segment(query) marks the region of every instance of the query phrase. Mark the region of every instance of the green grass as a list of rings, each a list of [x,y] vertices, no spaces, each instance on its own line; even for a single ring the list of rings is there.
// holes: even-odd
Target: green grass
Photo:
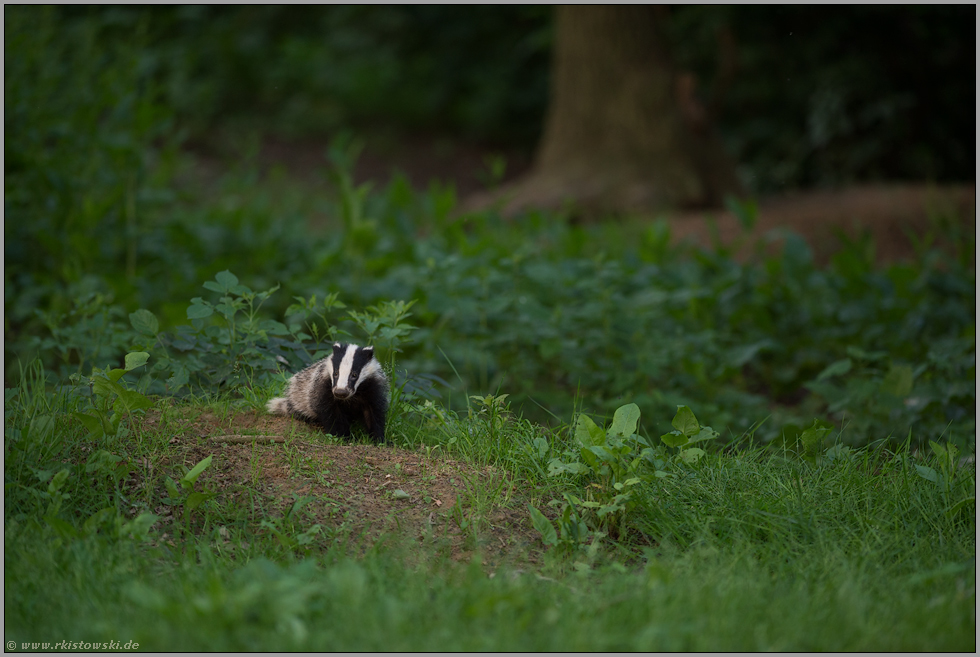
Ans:
[[[37,603],[8,612],[8,641],[67,637],[92,641],[132,639],[148,650],[539,651],[631,650],[970,651],[975,644],[974,581],[970,567],[948,568],[921,578],[899,575],[873,562],[874,555],[853,556],[835,548],[815,548],[805,557],[774,565],[745,553],[698,549],[679,554],[667,553],[630,573],[611,566],[557,580],[528,573],[498,572],[492,580],[479,567],[439,564],[408,570],[392,555],[374,555],[359,561],[344,558],[326,563],[275,564],[260,558],[230,572],[203,552],[194,563],[165,570],[148,568],[141,554],[110,552],[95,544],[73,550],[44,548],[13,565],[35,564],[38,571],[54,559],[80,574],[76,577],[36,581]]]
[[[70,541],[30,519],[8,522],[5,535],[5,639],[19,642],[66,639],[91,641],[134,640],[147,650],[591,650],[969,651],[975,649],[975,521],[973,508],[951,517],[942,489],[917,475],[909,453],[877,451],[817,466],[769,452],[710,456],[677,478],[656,480],[631,522],[648,540],[616,545],[600,541],[566,556],[550,551],[541,565],[515,563],[497,568],[454,562],[395,541],[358,557],[330,544],[303,558],[283,556],[269,538],[255,535],[254,524],[237,536],[250,545],[229,558],[215,532],[187,537],[172,545],[108,539],[100,535]],[[953,492],[976,490],[972,465],[955,473]],[[219,509],[204,509],[210,528],[226,520]]]
[[[168,460],[181,418],[232,412],[229,401],[165,403],[156,428],[143,429],[124,419],[120,426],[134,430],[129,440],[92,440],[78,424],[63,421],[83,403],[71,394],[43,392],[29,377],[5,405],[8,429],[23,423],[19,441],[5,440],[5,639],[9,641],[136,641],[146,650],[567,650],[684,650],[891,651],[975,649],[975,465],[881,444],[856,450],[834,445],[815,454],[764,448],[708,453],[688,465],[677,448],[656,447],[656,467],[634,466],[640,493],[623,517],[623,530],[614,541],[579,507],[587,532],[549,548],[536,541],[520,553],[459,563],[433,545],[419,544],[397,532],[374,544],[351,543],[343,530],[317,533],[304,549],[287,548],[265,528],[265,520],[297,537],[311,527],[307,516],[279,517],[259,475],[233,484],[256,500],[250,508],[233,507],[220,497],[203,502],[193,513],[160,518],[146,531],[118,531],[110,520],[90,527],[88,520],[101,508],[121,508],[121,521],[166,503],[161,478],[181,474]],[[422,415],[404,408],[390,431],[398,445],[490,465],[521,489],[508,495],[492,480],[470,479],[464,507],[476,540],[489,510],[533,502],[543,509],[566,494],[585,498],[594,485],[609,483],[600,474],[549,473],[542,463],[581,444],[572,428],[553,434],[507,413],[506,405],[484,401],[462,416],[430,405]],[[137,491],[115,485],[110,470],[90,469],[94,447],[106,449],[136,467],[154,472]],[[64,442],[47,466],[30,437],[42,411],[57,420]],[[52,470],[69,472],[60,490],[51,491]],[[55,512],[48,506],[55,493],[67,495]],[[544,437],[549,449],[543,456],[534,440]],[[433,425],[435,409],[445,419]]]

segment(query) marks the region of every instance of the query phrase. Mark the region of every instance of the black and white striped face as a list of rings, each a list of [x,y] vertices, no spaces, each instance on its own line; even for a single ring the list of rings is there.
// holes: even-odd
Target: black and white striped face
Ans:
[[[347,399],[353,396],[358,388],[364,381],[373,376],[377,376],[381,371],[380,364],[375,360],[373,347],[362,347],[352,344],[335,343],[333,347],[333,353],[329,359],[327,369],[327,374],[332,386],[332,391],[335,398],[340,399]]]

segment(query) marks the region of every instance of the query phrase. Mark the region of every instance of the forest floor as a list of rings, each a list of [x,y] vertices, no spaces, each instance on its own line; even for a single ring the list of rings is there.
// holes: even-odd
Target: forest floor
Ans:
[[[183,465],[190,467],[209,454],[221,454],[205,477],[226,496],[242,495],[248,480],[263,490],[270,514],[281,517],[298,495],[331,502],[306,509],[311,521],[335,531],[350,531],[351,540],[366,546],[393,533],[422,542],[435,541],[455,559],[467,560],[475,551],[494,561],[536,554],[540,541],[527,519],[526,502],[505,474],[435,455],[367,445],[327,444],[317,432],[301,422],[248,412],[228,419],[204,416],[191,420],[178,439]],[[738,257],[751,257],[754,248],[777,249],[783,229],[791,229],[806,238],[818,262],[827,262],[843,240],[867,238],[875,260],[881,265],[914,257],[917,242],[962,242],[972,250],[975,243],[975,185],[938,186],[921,183],[855,186],[840,190],[800,191],[759,199],[757,223],[748,235],[735,215],[727,210],[673,212],[650,218],[667,220],[674,242],[690,241],[710,247],[716,240],[731,246]],[[371,181],[376,187],[385,185],[395,172],[401,172],[416,189],[424,189],[434,180],[455,185],[458,200],[488,188],[492,158],[504,158],[507,170],[493,182],[500,185],[528,172],[532,159],[520,151],[502,152],[438,138],[420,137],[414,140],[369,143],[353,167],[355,184]],[[329,191],[325,141],[295,142],[266,137],[255,155],[261,175],[276,174],[316,194]],[[190,148],[197,172],[207,180],[219,180],[234,149],[211,146]],[[509,489],[506,506],[480,506],[479,491]],[[222,442],[224,434],[261,434],[260,444]],[[317,225],[330,219],[314,215],[310,221]]]
[[[917,249],[931,244],[955,249],[958,243],[974,248],[976,232],[975,184],[939,185],[923,182],[859,184],[839,189],[795,190],[758,198],[758,221],[747,235],[736,216],[728,210],[674,211],[651,217],[668,221],[673,240],[711,246],[715,240],[734,248],[739,257],[747,257],[759,242],[774,250],[782,241],[781,231],[788,228],[804,237],[818,262],[826,262],[844,241],[870,237],[876,262],[883,264],[914,258]],[[487,189],[489,185],[508,183],[527,173],[533,161],[527,150],[502,150],[431,135],[395,139],[383,137],[368,142],[353,170],[355,183],[386,184],[395,172],[402,172],[415,189],[424,189],[434,180],[453,184],[459,201]],[[327,142],[320,140],[289,140],[273,137],[263,138],[256,157],[262,172],[278,168],[294,181],[318,187],[325,184]],[[204,172],[220,176],[222,147],[215,144],[191,149]],[[491,172],[493,159],[507,164],[494,180]]]

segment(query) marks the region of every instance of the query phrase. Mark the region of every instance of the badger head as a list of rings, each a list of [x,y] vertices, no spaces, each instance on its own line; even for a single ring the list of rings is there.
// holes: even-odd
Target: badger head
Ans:
[[[363,382],[372,377],[379,376],[381,372],[380,364],[375,360],[373,347],[362,347],[352,344],[335,343],[330,361],[331,382],[333,396],[339,400],[345,400],[353,397]]]

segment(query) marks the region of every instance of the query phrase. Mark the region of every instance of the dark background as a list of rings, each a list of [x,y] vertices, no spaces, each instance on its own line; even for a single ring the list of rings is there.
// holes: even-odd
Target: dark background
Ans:
[[[389,140],[442,137],[514,153],[530,154],[539,136],[547,100],[553,11],[541,6],[263,6],[65,7],[57,10],[67,18],[98,17],[104,27],[103,38],[131,39],[137,33],[145,46],[143,67],[161,86],[189,137],[201,140],[235,125],[287,138],[323,138],[344,127],[386,136]],[[975,180],[975,6],[684,6],[670,7],[669,42],[677,69],[697,75],[699,97],[715,111],[716,122],[750,192],[833,186],[866,181],[909,181],[962,182]]]

